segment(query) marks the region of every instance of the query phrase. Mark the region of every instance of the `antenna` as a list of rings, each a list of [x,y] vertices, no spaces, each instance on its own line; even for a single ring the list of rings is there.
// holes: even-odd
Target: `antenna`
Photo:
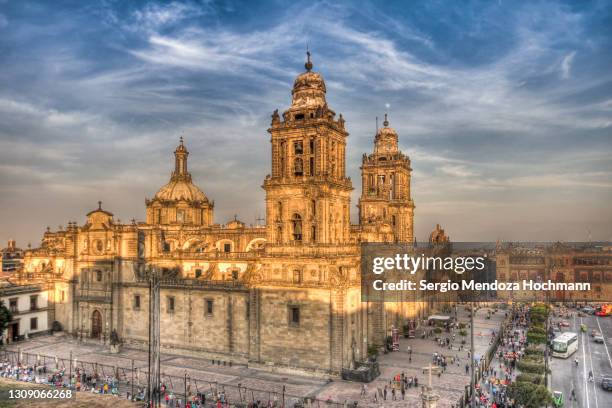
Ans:
[[[378,133],[378,116],[376,116],[376,133]]]

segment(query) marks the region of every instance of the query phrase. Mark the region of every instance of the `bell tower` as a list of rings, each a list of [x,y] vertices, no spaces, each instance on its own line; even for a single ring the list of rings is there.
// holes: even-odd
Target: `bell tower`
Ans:
[[[273,112],[271,126],[268,130],[271,136],[272,160],[271,172],[264,181],[263,187],[266,192],[267,243],[274,245],[304,245],[343,243],[349,240],[350,219],[349,213],[352,184],[345,174],[345,150],[348,133],[345,129],[345,122],[341,114],[336,120],[336,113],[327,106],[325,82],[320,74],[312,71],[311,52],[307,52],[306,70],[295,79],[292,94],[292,105],[280,116],[277,110]]]
[[[369,155],[363,154],[361,170],[362,174],[362,193],[358,203],[360,226],[379,226],[386,225],[392,228],[394,242],[412,242],[414,238],[413,230],[414,204],[411,198],[410,184],[411,176],[410,159],[399,150],[398,143],[398,136],[395,130],[389,126],[387,113],[382,128],[377,131],[374,142],[374,152]]]

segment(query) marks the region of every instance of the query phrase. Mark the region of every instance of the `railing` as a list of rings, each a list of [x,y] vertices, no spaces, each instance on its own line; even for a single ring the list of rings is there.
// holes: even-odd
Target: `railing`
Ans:
[[[274,388],[269,390],[247,387],[239,384],[222,383],[206,379],[206,374],[190,369],[190,375],[176,376],[165,373],[162,366],[160,377],[160,385],[165,386],[166,390],[174,395],[175,400],[192,400],[198,396],[206,396],[206,402],[205,407],[215,407],[216,398],[223,394],[228,406],[241,407],[246,407],[248,403],[259,401],[267,406],[292,408],[305,407],[318,407],[340,408],[347,407],[346,403],[327,401],[286,393],[284,384],[280,383],[275,384]],[[134,396],[147,388],[147,378],[148,370],[146,366],[138,366],[147,362],[131,360],[130,367],[85,361],[74,355],[72,360],[53,356],[5,350],[0,352],[2,359],[16,365],[33,367],[35,372],[51,374],[55,372],[63,372],[63,377],[76,378],[77,368],[81,376],[85,375],[97,380],[98,385],[108,377],[117,382],[117,390],[119,395],[124,397],[128,394]],[[169,369],[183,368],[178,366],[167,365]],[[220,361],[213,360],[213,364],[221,365]]]
[[[291,256],[352,256],[360,254],[360,249],[357,245],[337,244],[317,244],[312,246],[305,244],[292,243],[290,244],[285,244],[278,246],[270,246],[266,248],[265,255],[272,255],[270,256],[280,255],[287,256],[287,247],[291,247]]]
[[[247,287],[241,281],[233,280],[228,280],[224,281],[220,280],[185,279],[185,278],[175,278],[171,279],[160,279],[160,284],[164,287],[174,286],[177,287],[187,287],[210,288],[233,289],[246,289]],[[149,278],[145,277],[140,277],[135,280],[139,283],[149,283]],[[126,283],[122,284],[126,286]]]
[[[252,260],[262,255],[261,252],[257,251],[249,252],[223,252],[219,251],[209,252],[191,252],[179,250],[176,250],[172,252],[161,253],[157,255],[157,258],[166,259],[187,259],[210,260],[234,260],[238,259],[243,260]]]

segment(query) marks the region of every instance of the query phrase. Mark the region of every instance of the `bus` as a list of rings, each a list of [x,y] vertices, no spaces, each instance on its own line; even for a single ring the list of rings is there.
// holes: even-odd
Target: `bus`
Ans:
[[[553,340],[553,350],[552,354],[554,357],[567,358],[577,351],[578,347],[578,334],[571,332],[565,332],[558,336]]]

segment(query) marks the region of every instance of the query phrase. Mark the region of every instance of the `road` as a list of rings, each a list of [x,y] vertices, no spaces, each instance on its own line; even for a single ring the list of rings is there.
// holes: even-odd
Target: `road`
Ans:
[[[605,408],[612,407],[612,391],[606,391],[601,388],[601,379],[604,375],[612,376],[612,317],[598,317],[592,315],[585,317],[575,317],[570,320],[571,327],[563,329],[566,331],[573,331],[579,334],[578,351],[572,356],[567,359],[553,358],[550,363],[552,383],[551,387],[552,391],[561,391],[565,394],[566,407],[577,408]],[[595,343],[589,333],[594,329],[603,334],[605,344]],[[572,388],[576,393],[577,401],[569,401]],[[585,334],[580,331],[580,324],[586,324],[588,329]],[[592,371],[595,379],[592,383],[588,381],[589,371]],[[573,359],[577,358],[579,362],[577,367]]]

